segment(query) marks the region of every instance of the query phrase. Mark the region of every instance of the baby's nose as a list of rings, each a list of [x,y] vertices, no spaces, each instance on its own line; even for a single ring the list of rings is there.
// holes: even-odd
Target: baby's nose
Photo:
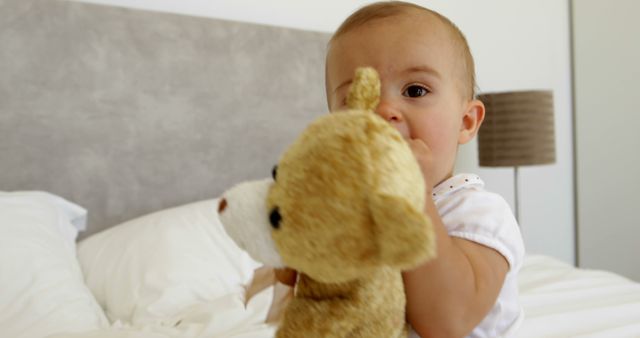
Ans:
[[[410,138],[409,128],[402,113],[398,110],[391,104],[382,100],[376,109],[375,112],[399,131],[404,139]]]
[[[387,101],[381,101],[377,107],[375,111],[380,116],[384,119],[390,122],[399,122],[403,121],[402,114],[391,104]]]

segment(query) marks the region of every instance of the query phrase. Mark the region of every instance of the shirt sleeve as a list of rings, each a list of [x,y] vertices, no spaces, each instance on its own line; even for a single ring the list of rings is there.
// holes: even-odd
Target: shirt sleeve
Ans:
[[[436,203],[444,225],[449,235],[475,242],[491,248],[497,251],[507,259],[511,270],[519,270],[524,258],[525,250],[520,230],[516,220],[508,204],[500,195],[481,189],[463,189],[463,190],[453,194]]]

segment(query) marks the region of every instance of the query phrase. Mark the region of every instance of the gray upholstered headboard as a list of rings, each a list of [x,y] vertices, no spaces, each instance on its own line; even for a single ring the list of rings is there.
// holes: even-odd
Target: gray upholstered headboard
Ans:
[[[232,184],[244,180],[268,176],[283,149],[310,120],[326,111],[323,81],[323,60],[328,35],[320,33],[63,1],[41,0],[0,0],[0,190],[45,190],[60,195],[86,207],[90,213],[87,235],[148,212],[216,196]]]

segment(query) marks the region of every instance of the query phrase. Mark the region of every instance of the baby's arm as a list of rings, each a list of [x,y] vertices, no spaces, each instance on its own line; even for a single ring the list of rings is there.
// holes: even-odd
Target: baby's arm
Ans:
[[[484,318],[492,308],[498,296],[509,268],[507,260],[495,250],[477,243],[449,236],[432,199],[427,197],[425,212],[431,217],[436,234],[437,258],[413,270],[403,273],[407,303],[407,320],[422,338],[435,337],[463,337],[472,331]],[[411,140],[410,144],[421,166],[430,160],[427,147],[420,141]],[[431,196],[431,185],[427,184],[427,196]],[[429,177],[424,178],[429,182]]]
[[[464,337],[478,325],[494,305],[503,284],[508,268],[508,264],[505,258],[495,250],[467,240],[450,237],[446,231],[432,201],[429,201],[426,208],[437,234],[437,258],[411,271],[403,273],[407,303],[407,317],[409,322],[419,335],[424,338],[433,337]]]

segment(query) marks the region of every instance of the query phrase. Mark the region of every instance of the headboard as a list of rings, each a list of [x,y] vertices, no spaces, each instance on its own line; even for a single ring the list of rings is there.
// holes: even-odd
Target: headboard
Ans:
[[[313,119],[326,111],[323,78],[327,34],[266,26],[57,0],[0,0],[0,190],[45,190],[62,196],[88,208],[90,216],[86,236],[131,218],[165,208],[216,196],[236,182],[268,176],[284,147]]]

